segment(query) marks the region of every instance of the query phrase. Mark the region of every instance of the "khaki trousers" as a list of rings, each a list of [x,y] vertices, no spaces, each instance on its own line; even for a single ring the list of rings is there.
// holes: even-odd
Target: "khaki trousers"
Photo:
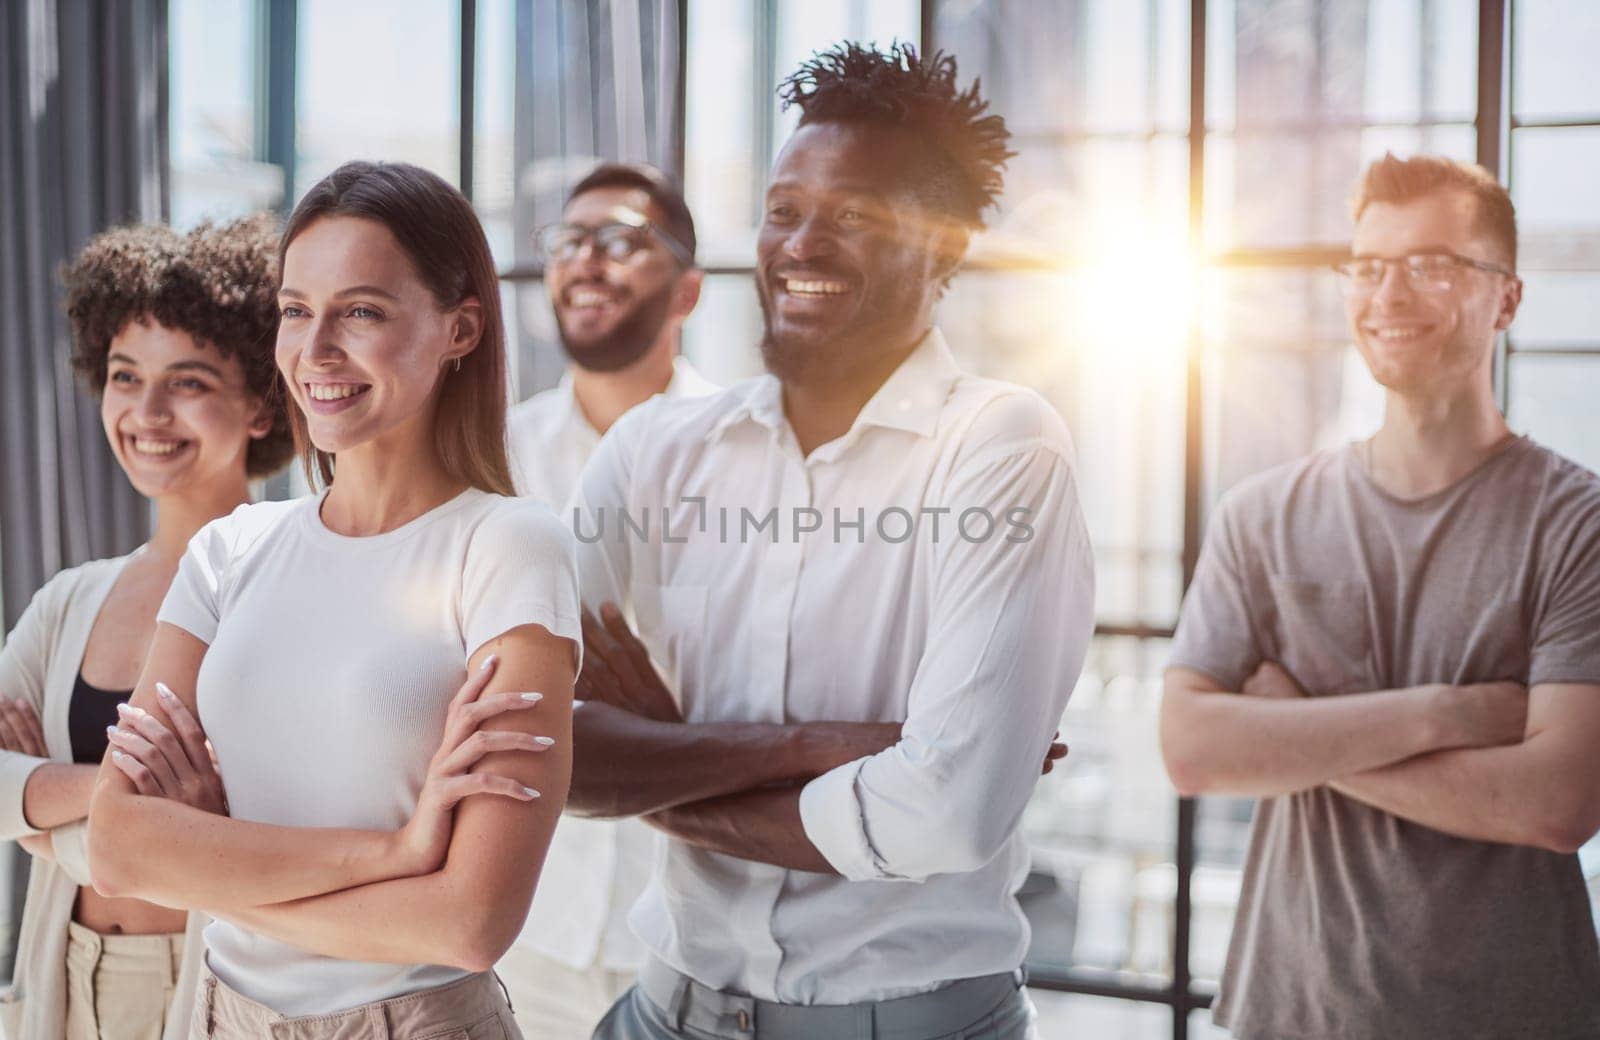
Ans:
[[[500,985],[492,972],[480,973],[449,984],[330,1014],[286,1017],[233,991],[207,970],[202,973],[190,1029],[190,1040],[260,1040],[265,1037],[274,1040],[523,1040]]]
[[[100,934],[76,922],[68,923],[66,1040],[160,1040],[180,969],[184,934],[128,935]]]
[[[513,945],[497,964],[496,970],[505,985],[518,1023],[530,1037],[540,1040],[589,1040],[599,1022],[634,981],[634,973],[609,970],[599,964],[580,970],[521,946]]]

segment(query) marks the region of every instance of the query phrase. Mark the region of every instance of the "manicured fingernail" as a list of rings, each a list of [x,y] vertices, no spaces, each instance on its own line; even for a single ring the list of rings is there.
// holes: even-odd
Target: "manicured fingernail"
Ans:
[[[523,790],[526,795],[531,799],[540,797],[540,792],[532,788],[524,787]]]
[[[162,682],[158,682],[154,685],[159,696],[165,699],[171,699],[175,696],[171,690]]]
[[[543,694],[536,692],[527,692],[520,694],[520,699],[525,701],[536,702],[543,699]]]
[[[113,725],[108,725],[106,728],[108,737],[114,737],[118,735],[119,731],[117,726]]]
[[[556,743],[555,739],[547,736],[536,736],[534,739],[535,743],[545,746],[552,746]]]
[[[125,703],[119,703],[116,707],[118,714],[125,717],[130,717],[135,715],[136,709]]]
[[[123,753],[118,750],[112,750],[112,758],[115,760],[119,760],[123,757]]]
[[[483,663],[480,667],[480,671],[487,670],[497,663],[498,659],[497,655],[491,654]]]

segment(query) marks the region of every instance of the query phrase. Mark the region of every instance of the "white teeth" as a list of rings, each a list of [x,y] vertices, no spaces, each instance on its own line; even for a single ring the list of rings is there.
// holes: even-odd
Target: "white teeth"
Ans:
[[[136,452],[147,455],[166,456],[175,452],[185,445],[186,441],[178,440],[165,440],[148,438],[134,437],[131,441]]]
[[[1409,327],[1407,328],[1393,328],[1375,329],[1369,330],[1380,339],[1387,341],[1397,341],[1414,339],[1423,335],[1428,330],[1417,327]]]
[[[785,288],[792,294],[821,295],[840,295],[849,292],[849,285],[843,282],[819,280],[803,280],[785,279]]]
[[[339,400],[350,397],[364,390],[364,386],[357,384],[307,384],[308,395],[311,399],[321,401],[330,401]]]
[[[612,296],[606,293],[594,291],[579,290],[573,292],[570,296],[570,301],[573,306],[580,307],[599,306],[610,302]]]

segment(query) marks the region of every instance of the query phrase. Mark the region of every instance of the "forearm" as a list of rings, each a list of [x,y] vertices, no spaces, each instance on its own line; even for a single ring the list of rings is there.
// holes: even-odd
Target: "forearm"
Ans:
[[[38,830],[49,830],[87,817],[98,771],[96,766],[51,762],[36,769],[28,776],[23,793],[23,810],[28,823]]]
[[[1533,766],[1527,744],[1504,747],[1436,752],[1392,765],[1336,779],[1329,784],[1334,790],[1368,805],[1434,829],[1467,839],[1531,846],[1570,853],[1591,835],[1574,832],[1562,823],[1558,807],[1570,799],[1571,777]]]
[[[584,703],[574,714],[575,758],[567,810],[583,816],[612,817],[643,815],[774,784],[808,779],[847,761],[875,751],[893,740],[899,726],[861,723],[686,723],[658,722],[594,701]]]
[[[1428,686],[1328,697],[1296,699],[1268,698],[1179,687],[1170,681],[1161,714],[1161,744],[1168,771],[1180,793],[1271,797],[1308,789],[1338,777],[1381,767],[1448,746],[1435,706],[1443,687]]]
[[[216,905],[259,905],[295,900],[406,874],[394,833],[351,829],[283,827],[235,820],[167,799],[100,790],[90,815],[90,864],[96,888],[106,895],[140,898],[182,909],[207,909]]]
[[[753,791],[675,807],[647,817],[647,821],[675,839],[718,853],[793,870],[830,874],[837,873],[806,835],[800,813],[800,787]]]
[[[326,956],[350,960],[406,964],[435,963],[482,971],[484,957],[467,938],[488,922],[473,922],[489,912],[523,921],[527,908],[491,907],[485,898],[462,899],[444,871],[430,874],[360,886],[321,896],[263,906],[246,906],[233,902],[220,902],[206,909],[214,916],[256,933]]]

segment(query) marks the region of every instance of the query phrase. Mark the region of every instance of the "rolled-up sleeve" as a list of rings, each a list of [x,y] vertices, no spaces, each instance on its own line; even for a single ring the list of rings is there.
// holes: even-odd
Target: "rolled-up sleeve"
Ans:
[[[1031,398],[1007,399],[987,420],[978,452],[954,470],[944,500],[955,516],[980,507],[996,520],[988,538],[954,537],[939,545],[925,652],[915,671],[900,742],[880,753],[834,769],[805,785],[799,809],[807,836],[831,865],[849,880],[922,880],[933,875],[974,871],[992,859],[1014,835],[1084,660],[1093,626],[1093,561],[1073,474],[1070,443],[1053,412]]]

